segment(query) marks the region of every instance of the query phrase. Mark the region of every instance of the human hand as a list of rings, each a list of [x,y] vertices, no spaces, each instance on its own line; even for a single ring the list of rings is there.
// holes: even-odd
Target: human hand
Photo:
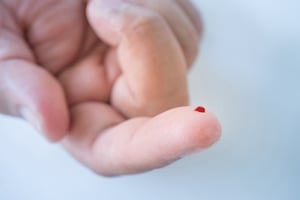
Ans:
[[[189,2],[184,0],[163,1],[155,0],[148,1],[136,0],[92,0],[85,2],[80,0],[60,1],[56,0],[34,1],[3,0],[0,4],[0,82],[0,112],[22,117],[28,120],[51,140],[56,141],[64,138],[62,143],[73,156],[98,173],[105,175],[117,175],[141,172],[164,166],[189,153],[207,148],[219,138],[220,127],[215,117],[210,113],[196,113],[191,107],[171,108],[187,105],[188,99],[186,77],[187,68],[192,64],[197,54],[197,48],[201,33],[201,26],[196,12]]]

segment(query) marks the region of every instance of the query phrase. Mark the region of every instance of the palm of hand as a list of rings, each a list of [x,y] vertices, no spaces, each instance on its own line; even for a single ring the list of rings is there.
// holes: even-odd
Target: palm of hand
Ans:
[[[63,142],[66,149],[79,160],[94,170],[102,174],[111,175],[140,172],[162,166],[179,158],[183,154],[207,147],[218,138],[219,127],[214,117],[208,113],[203,116],[193,112],[188,108],[181,108],[170,111],[153,118],[148,118],[173,107],[187,105],[186,65],[191,63],[195,55],[191,55],[193,50],[187,49],[180,42],[181,33],[176,35],[165,21],[145,8],[130,5],[129,9],[98,12],[95,3],[90,3],[86,12],[86,5],[81,1],[49,1],[29,1],[17,6],[18,1],[6,3],[23,18],[14,16],[6,10],[2,10],[7,19],[2,22],[4,28],[16,34],[7,34],[4,38],[11,46],[0,57],[6,70],[4,74],[12,75],[16,79],[14,87],[29,85],[25,91],[19,99],[29,102],[26,106],[39,116],[39,126],[42,132],[46,133],[50,139],[56,140],[68,133]],[[18,102],[15,94],[7,95],[14,103],[8,109],[7,113],[18,113],[24,102]],[[184,119],[185,123],[177,124]],[[115,17],[111,19],[111,12]],[[141,9],[145,14],[141,15]]]

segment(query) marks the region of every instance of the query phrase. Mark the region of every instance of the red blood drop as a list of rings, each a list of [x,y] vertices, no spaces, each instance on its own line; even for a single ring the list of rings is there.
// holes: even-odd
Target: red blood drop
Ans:
[[[200,106],[198,107],[194,110],[201,113],[205,113],[205,111],[206,111],[204,107]]]

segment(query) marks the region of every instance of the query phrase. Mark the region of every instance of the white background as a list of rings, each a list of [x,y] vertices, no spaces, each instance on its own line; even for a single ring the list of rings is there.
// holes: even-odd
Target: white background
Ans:
[[[300,117],[300,21],[300,2],[296,0],[245,0],[209,1],[201,0],[196,2],[202,12],[205,25],[205,34],[201,55],[190,76],[192,99],[193,105],[204,105],[218,115],[223,125],[223,136],[221,141],[210,150],[184,159],[168,167],[145,174],[127,177],[109,179],[97,176],[73,160],[57,145],[51,145],[46,142],[26,124],[20,121],[0,116],[0,200],[91,200],[102,199],[143,200],[164,199],[179,200],[183,199],[198,200],[300,200],[300,133],[299,129]]]

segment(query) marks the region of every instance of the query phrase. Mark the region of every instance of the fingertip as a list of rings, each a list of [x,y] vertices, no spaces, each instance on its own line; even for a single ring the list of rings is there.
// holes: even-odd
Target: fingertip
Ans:
[[[42,94],[39,98],[34,98],[32,102],[27,107],[23,107],[19,108],[19,116],[29,123],[35,130],[43,135],[50,142],[57,142],[63,138],[67,133],[69,123],[67,114],[66,109],[62,107],[61,102],[56,99],[53,99],[53,104],[50,105],[44,98]]]
[[[61,86],[51,74],[42,68],[30,62],[23,60],[11,60],[2,64],[5,72],[1,74],[0,78],[3,80],[5,86],[1,91],[0,101],[2,96],[3,99],[0,106],[6,110],[5,114],[20,117],[29,122],[35,129],[46,137],[50,141],[57,141],[63,138],[63,136],[67,134],[69,123],[68,109],[63,90]]]
[[[220,139],[222,130],[221,131],[221,126],[219,121],[216,116],[212,113],[208,111],[204,110],[204,112],[201,107],[197,107],[198,111],[193,115],[202,115],[200,116],[195,116],[195,121],[192,122],[191,126],[194,130],[191,135],[191,139],[192,143],[194,141],[195,143],[196,151],[199,150],[206,149],[212,146],[213,145]]]
[[[42,131],[50,143],[51,142],[58,142],[61,140],[68,134],[69,130],[69,124],[68,115],[65,113],[61,111],[59,113],[55,114],[51,113],[53,112],[47,114],[49,115],[45,118],[45,123],[44,123]]]
[[[218,141],[221,135],[221,127],[220,123],[215,115],[202,106],[198,106],[194,111],[192,107],[188,107],[187,109],[191,110],[191,119],[190,123],[187,127],[187,129],[189,129],[191,134],[189,139],[190,139],[191,144],[195,143],[194,144],[196,151],[199,150],[206,149],[210,147]]]
[[[163,129],[169,129],[170,134],[172,134],[173,146],[177,148],[177,154],[188,154],[192,153],[206,149],[210,147],[218,141],[221,136],[221,126],[216,116],[212,113],[207,110],[203,107],[197,107],[196,109],[192,107],[180,107],[168,111],[154,118],[156,124],[161,124],[161,127],[166,127]]]
[[[68,110],[64,94],[61,87],[57,84],[53,82],[46,88],[51,89],[51,94],[47,91],[42,91],[38,98],[36,99],[35,108],[35,113],[38,113],[39,118],[41,121],[40,131],[45,135],[49,142],[57,142],[61,140],[68,133],[69,125],[69,117]]]

